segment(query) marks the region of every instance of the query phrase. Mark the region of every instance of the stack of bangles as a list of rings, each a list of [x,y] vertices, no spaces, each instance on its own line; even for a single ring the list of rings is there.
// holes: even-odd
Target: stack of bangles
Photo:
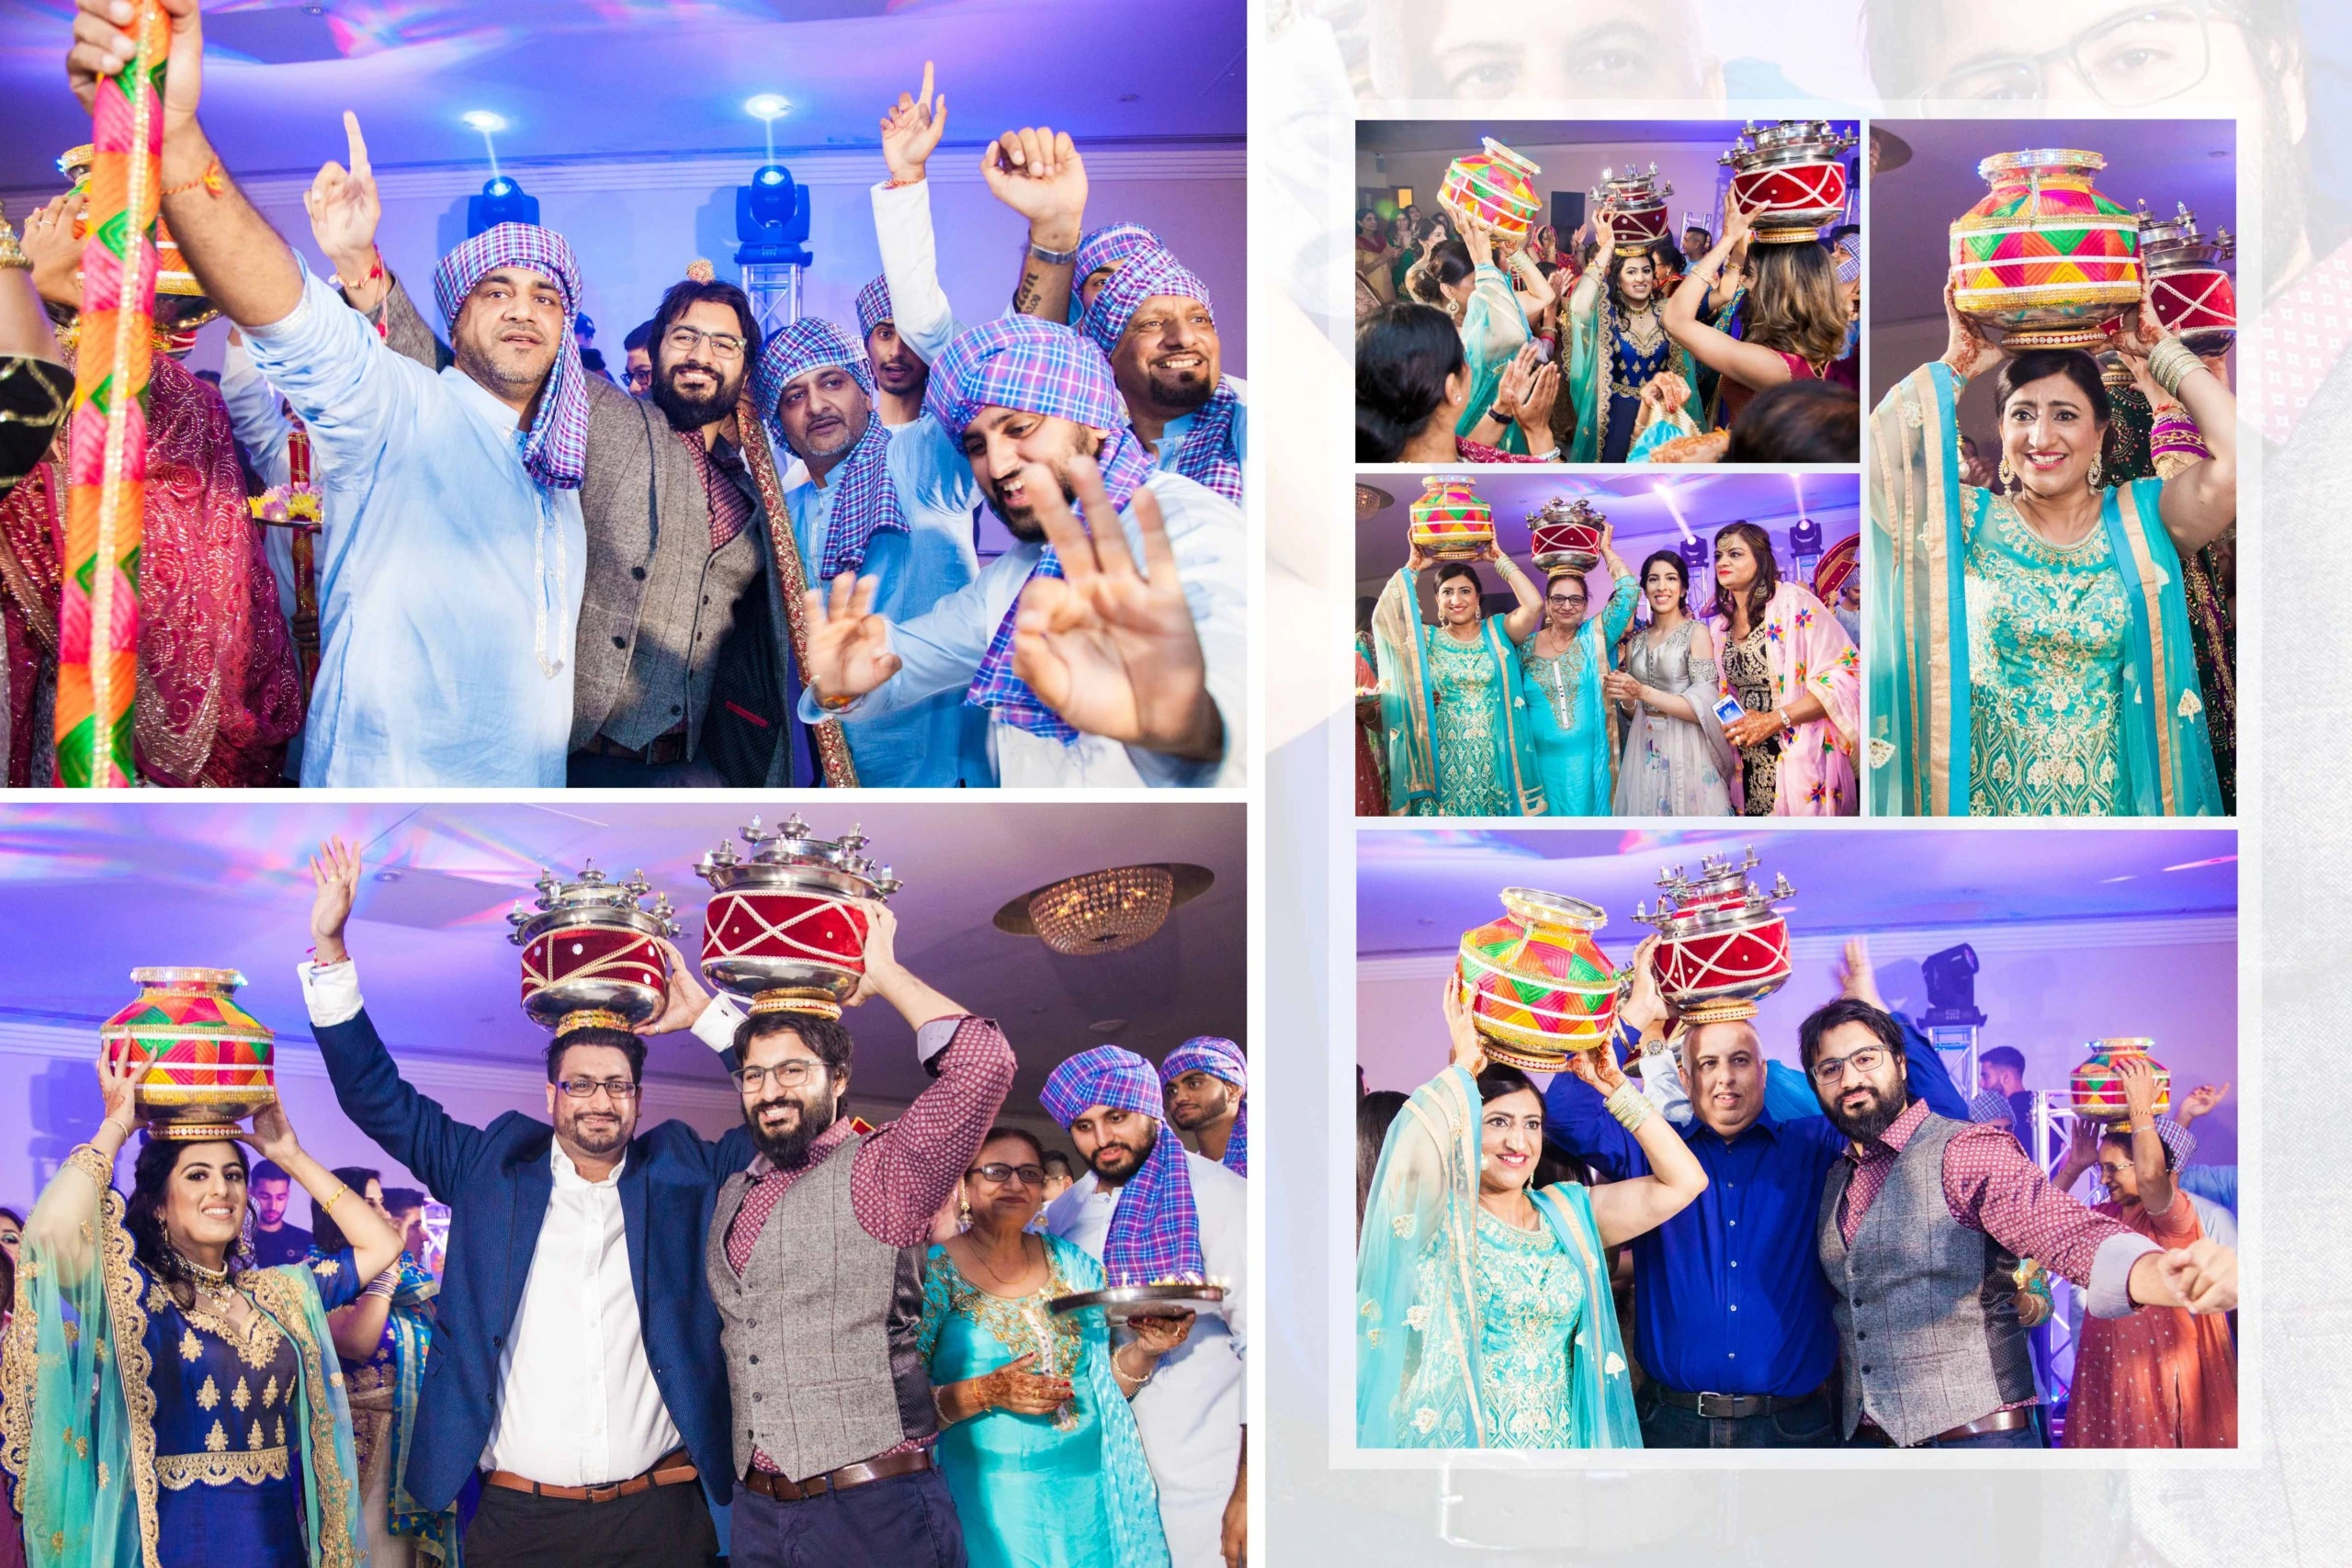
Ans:
[[[1616,1089],[1610,1093],[1604,1103],[1605,1109],[1629,1132],[1635,1132],[1653,1115],[1653,1109],[1648,1100],[1631,1079],[1622,1079]]]
[[[2151,377],[2166,394],[2176,399],[2179,397],[2181,384],[2188,374],[2205,367],[2196,353],[2177,337],[2168,337],[2152,350],[2148,357],[2148,368]]]

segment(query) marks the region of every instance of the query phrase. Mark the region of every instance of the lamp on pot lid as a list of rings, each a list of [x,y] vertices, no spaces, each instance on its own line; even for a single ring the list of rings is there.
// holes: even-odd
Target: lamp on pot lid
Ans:
[[[1163,863],[1107,868],[1071,876],[1026,893],[1004,905],[993,918],[997,928],[1013,934],[1035,935],[1055,952],[1070,956],[1107,953],[1136,946],[1159,932],[1173,908],[1196,897],[1212,884],[1215,874],[1204,866]]]

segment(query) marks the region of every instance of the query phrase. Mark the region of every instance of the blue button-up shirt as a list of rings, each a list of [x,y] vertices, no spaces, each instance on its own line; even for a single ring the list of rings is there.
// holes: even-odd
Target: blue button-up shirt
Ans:
[[[1678,1130],[1710,1178],[1697,1201],[1634,1242],[1637,1355],[1651,1378],[1681,1391],[1794,1397],[1823,1384],[1838,1351],[1827,1283],[1817,1260],[1815,1219],[1826,1178],[1847,1142],[1823,1115],[1780,1119],[1767,1113],[1728,1140],[1695,1119]],[[1545,1096],[1547,1137],[1563,1151],[1584,1159],[1600,1180],[1629,1179],[1652,1173],[1636,1140],[1607,1111],[1598,1091],[1565,1072],[1554,1077]],[[1967,1108],[1931,1047],[1907,1029],[1910,1092],[1942,1115],[1966,1121]]]

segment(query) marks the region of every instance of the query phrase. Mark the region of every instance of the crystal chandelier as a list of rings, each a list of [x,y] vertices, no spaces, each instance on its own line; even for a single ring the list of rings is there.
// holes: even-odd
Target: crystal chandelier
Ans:
[[[1029,896],[1028,911],[1035,931],[1050,948],[1068,956],[1115,952],[1135,946],[1159,931],[1174,902],[1174,877],[1165,865],[1148,864],[1105,869],[1066,879]]]

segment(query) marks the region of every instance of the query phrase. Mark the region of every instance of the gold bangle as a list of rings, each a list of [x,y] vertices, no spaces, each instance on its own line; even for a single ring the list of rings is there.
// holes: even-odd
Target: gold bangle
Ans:
[[[2180,394],[2180,387],[2187,375],[2205,367],[2195,352],[2177,337],[2171,337],[2156,345],[2148,356],[2148,370],[2151,377],[2168,396],[2177,400]]]
[[[347,1185],[338,1182],[335,1191],[330,1196],[321,1199],[314,1199],[321,1212],[331,1213],[335,1203],[349,1191]]]

